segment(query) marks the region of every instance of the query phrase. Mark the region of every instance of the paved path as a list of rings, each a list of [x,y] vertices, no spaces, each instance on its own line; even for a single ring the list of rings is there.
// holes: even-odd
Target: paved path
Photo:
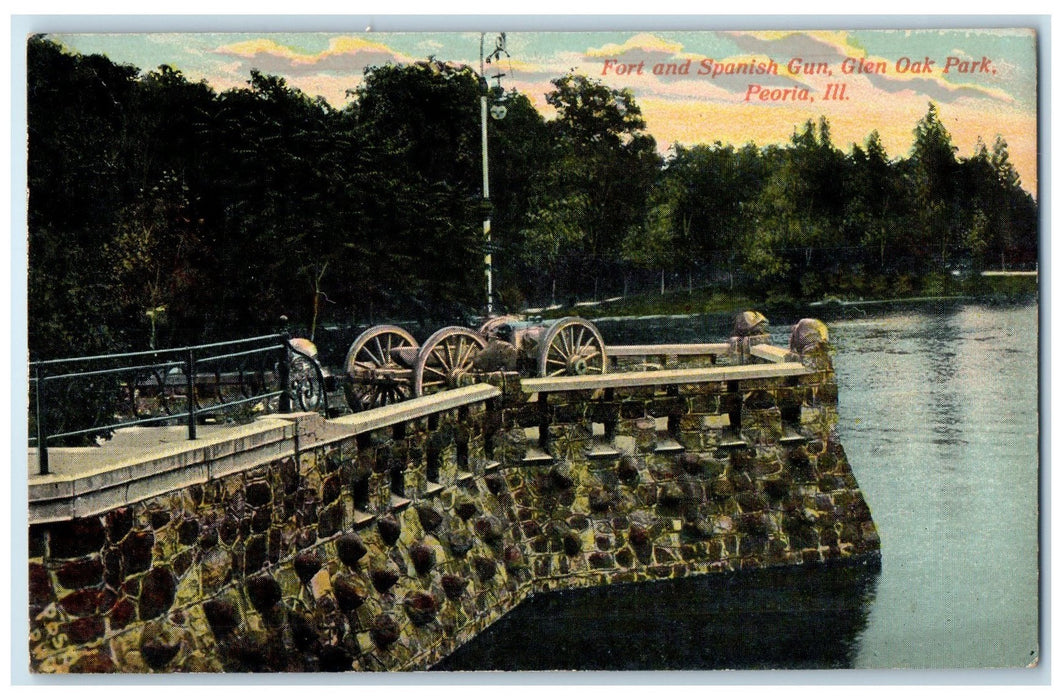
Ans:
[[[49,476],[38,475],[38,449],[28,448],[27,472],[30,483],[81,476],[100,472],[124,464],[140,462],[145,463],[193,449],[234,439],[289,425],[292,421],[268,415],[248,424],[205,424],[197,426],[197,440],[189,441],[187,426],[148,427],[135,426],[116,430],[111,439],[98,446],[76,447],[49,447]]]

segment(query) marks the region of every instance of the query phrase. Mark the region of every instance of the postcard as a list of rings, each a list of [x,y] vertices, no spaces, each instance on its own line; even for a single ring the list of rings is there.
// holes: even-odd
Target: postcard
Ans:
[[[31,674],[346,673],[428,671],[691,671],[824,669],[1026,669],[1040,664],[1039,511],[1040,38],[1034,26],[969,26],[801,30],[602,31],[45,33],[26,37],[28,308],[28,611],[27,663]]]

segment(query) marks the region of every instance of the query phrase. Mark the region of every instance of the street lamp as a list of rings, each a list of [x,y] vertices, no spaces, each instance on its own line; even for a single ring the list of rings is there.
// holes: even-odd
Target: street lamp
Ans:
[[[486,271],[487,295],[487,317],[492,316],[494,311],[493,294],[493,277],[489,177],[487,124],[488,118],[488,100],[490,89],[485,73],[485,66],[503,55],[509,56],[505,48],[506,36],[504,32],[496,37],[494,49],[489,55],[485,54],[485,33],[481,33],[480,60],[480,72],[481,94],[480,101],[481,125],[482,163],[483,182],[482,190],[484,218],[483,229],[485,245],[484,260]],[[499,120],[505,118],[506,110],[503,105],[495,105],[490,108],[491,117]],[[500,81],[504,73],[497,73],[494,78]]]

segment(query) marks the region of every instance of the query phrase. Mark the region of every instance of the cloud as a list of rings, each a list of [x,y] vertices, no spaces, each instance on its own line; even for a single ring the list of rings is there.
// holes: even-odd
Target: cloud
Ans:
[[[931,72],[899,71],[897,62],[908,57],[898,55],[889,57],[872,56],[846,32],[796,32],[774,31],[769,32],[738,32],[733,34],[734,42],[750,51],[770,55],[785,63],[791,57],[800,58],[805,64],[823,62],[836,67],[836,74],[829,77],[849,77],[839,71],[841,62],[848,58],[862,59],[868,64],[884,64],[885,72],[862,74],[873,86],[887,95],[909,90],[922,91],[929,100],[950,102],[962,97],[971,96],[1011,103],[1014,97],[1004,89],[992,87],[981,81],[971,82],[959,73],[944,74],[939,59]],[[958,49],[953,49],[949,55],[968,55]],[[909,65],[922,59],[910,56]]]
[[[905,91],[914,91],[923,94],[927,100],[943,103],[949,103],[965,97],[979,98],[1008,103],[1014,102],[1014,98],[1009,93],[974,83],[955,83],[945,79],[915,75],[888,76],[880,75],[868,75],[867,78],[874,87],[886,93],[894,94]]]
[[[650,33],[641,33],[631,37],[622,44],[611,43],[597,48],[591,48],[587,50],[586,55],[592,58],[604,58],[624,55],[633,52],[670,55],[678,54],[682,49],[682,44],[664,39]]]
[[[640,34],[621,44],[608,44],[602,47],[589,49],[583,58],[582,65],[585,73],[613,85],[636,88],[640,94],[662,98],[687,99],[696,95],[709,100],[732,100],[745,94],[750,82],[767,87],[804,87],[805,81],[784,71],[782,66],[771,65],[771,56],[761,52],[746,52],[712,56],[685,50],[685,46],[677,42],[666,41],[652,35]]]
[[[315,53],[301,52],[267,37],[229,44],[217,48],[212,53],[240,58],[247,70],[253,68],[271,74],[280,74],[294,78],[311,74],[330,73],[352,74],[358,76],[369,66],[413,62],[413,58],[396,51],[384,44],[358,37],[342,36],[331,38],[326,49]]]
[[[791,57],[800,57],[806,61],[838,61],[849,55],[860,55],[866,53],[849,43],[847,32],[791,32],[773,31],[771,32],[735,32],[728,35],[738,47],[750,53],[768,55],[776,58],[784,56],[786,61]]]

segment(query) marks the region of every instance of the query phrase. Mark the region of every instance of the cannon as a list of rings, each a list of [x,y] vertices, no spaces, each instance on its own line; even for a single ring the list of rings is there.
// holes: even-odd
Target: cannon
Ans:
[[[479,328],[479,334],[488,341],[488,351],[497,348],[498,359],[507,359],[507,366],[484,369],[515,369],[529,376],[547,377],[604,374],[607,370],[607,358],[605,344],[597,328],[586,320],[576,317],[568,317],[549,322],[517,316],[500,316],[488,320]]]
[[[420,345],[408,331],[393,325],[377,325],[361,333],[350,346],[344,364],[347,379],[347,400],[351,409],[357,411],[386,405],[475,382],[477,375],[502,370],[517,371],[526,376],[553,376],[601,374],[608,370],[604,341],[596,327],[581,318],[569,317],[551,321],[510,315],[490,318],[475,331],[465,327],[451,326],[439,329]]]

